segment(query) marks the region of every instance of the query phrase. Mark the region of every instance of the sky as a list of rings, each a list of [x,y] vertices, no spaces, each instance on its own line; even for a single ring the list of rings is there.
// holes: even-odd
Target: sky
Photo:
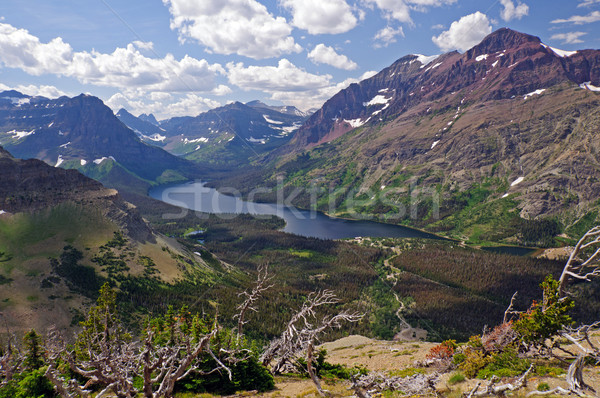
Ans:
[[[115,111],[123,107],[134,114],[153,113],[158,119],[197,114],[233,101],[246,102],[257,99],[272,105],[293,105],[303,110],[320,107],[325,101],[350,84],[369,77],[407,54],[435,55],[454,50],[465,52],[494,30],[505,27],[540,37],[544,43],[565,50],[600,48],[600,0],[134,0],[1,0],[0,5],[0,89],[15,89],[29,95],[41,95],[52,98],[83,93],[98,96]]]

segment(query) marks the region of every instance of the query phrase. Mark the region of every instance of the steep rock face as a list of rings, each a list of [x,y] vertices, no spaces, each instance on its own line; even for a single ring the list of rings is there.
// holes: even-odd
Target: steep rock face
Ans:
[[[424,102],[437,100],[453,93],[460,93],[462,102],[470,102],[506,99],[544,89],[563,83],[574,83],[578,85],[587,82],[600,87],[600,51],[590,50],[567,52],[553,49],[541,43],[539,38],[503,28],[492,33],[479,44],[463,54],[454,52],[435,57],[410,55],[402,58],[376,75],[341,91],[325,103],[296,133],[287,151],[294,151],[326,142],[340,135],[339,130],[346,132],[360,126],[371,125],[393,118]],[[329,133],[335,130],[339,132],[333,136]]]

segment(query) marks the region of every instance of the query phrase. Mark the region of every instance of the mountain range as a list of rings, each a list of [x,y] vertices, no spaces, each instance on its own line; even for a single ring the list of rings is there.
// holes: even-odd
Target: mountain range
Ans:
[[[371,216],[391,222],[412,224],[459,238],[488,241],[508,238],[517,234],[520,220],[556,217],[567,227],[586,217],[595,219],[600,195],[600,143],[598,136],[600,121],[600,50],[564,51],[546,46],[539,38],[507,29],[500,29],[463,54],[452,52],[438,56],[406,55],[372,77],[340,91],[311,116],[287,144],[271,153],[262,167],[271,171],[270,183],[275,186],[275,177],[285,173],[287,188],[315,186],[321,192],[317,201],[318,208],[342,216]],[[263,171],[253,176],[238,177],[219,183],[252,186],[270,177]],[[297,196],[296,205],[310,206],[307,194]],[[267,193],[264,200],[273,200]]]
[[[125,126],[101,100],[95,97],[83,94],[73,98],[63,97],[53,100],[42,97],[30,97],[14,91],[0,92],[0,144],[18,158],[36,158],[58,167],[77,169],[90,176],[112,187],[144,191],[152,184],[193,178],[198,169],[196,165],[154,146],[143,143],[132,130]]]
[[[121,121],[137,133],[144,142],[161,147],[174,154],[188,159],[232,168],[247,163],[253,158],[286,144],[293,133],[299,128],[309,115],[292,106],[270,106],[258,101],[252,101],[246,104],[237,102],[213,109],[194,117],[176,117],[158,122],[152,117],[135,117],[122,108],[116,115]]]

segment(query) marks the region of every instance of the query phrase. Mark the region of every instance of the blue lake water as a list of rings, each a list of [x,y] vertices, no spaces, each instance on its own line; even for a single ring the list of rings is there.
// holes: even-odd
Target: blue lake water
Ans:
[[[360,237],[384,237],[444,239],[432,234],[406,227],[364,220],[347,220],[328,216],[320,212],[298,209],[280,204],[247,202],[237,197],[223,194],[212,188],[207,187],[201,182],[189,182],[187,183],[155,187],[148,192],[151,197],[173,205],[201,212],[218,214],[226,218],[234,218],[236,214],[253,214],[259,217],[270,217],[274,215],[284,219],[285,223],[284,232],[310,237],[326,239],[336,239]]]

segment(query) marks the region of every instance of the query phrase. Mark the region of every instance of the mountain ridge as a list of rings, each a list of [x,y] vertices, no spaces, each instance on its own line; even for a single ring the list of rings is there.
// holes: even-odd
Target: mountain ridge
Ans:
[[[331,141],[358,126],[400,113],[425,100],[435,100],[444,95],[468,88],[472,91],[463,96],[466,101],[509,98],[570,81],[578,85],[588,81],[600,87],[600,53],[596,50],[584,50],[571,53],[557,53],[550,47],[545,45],[537,37],[502,28],[490,34],[479,44],[462,54],[455,52],[443,54],[423,65],[418,55],[406,55],[372,77],[342,90],[329,100],[298,130],[289,146],[278,153],[297,150]],[[493,80],[498,88],[490,87],[487,74],[492,73],[501,74]],[[395,91],[388,95],[378,92],[387,88]],[[382,98],[379,103],[371,103],[379,94]],[[483,95],[478,96],[476,91],[485,90]],[[534,74],[530,72],[535,68],[541,72]]]
[[[55,166],[77,169],[107,184],[118,188],[127,189],[136,186],[139,191],[157,182],[167,182],[172,179],[183,180],[198,173],[197,167],[190,162],[170,154],[159,148],[143,143],[132,130],[122,123],[99,98],[83,94],[72,98],[64,97],[53,100],[42,97],[33,97],[25,96],[16,100],[6,97],[10,94],[0,94],[0,143],[14,155],[20,158],[37,158]]]
[[[243,173],[213,186],[233,185],[245,193],[258,184],[277,186],[277,177],[284,177],[285,189],[305,188],[305,192],[296,196],[293,203],[304,208],[314,206],[333,215],[354,218],[365,217],[415,226],[471,242],[522,242],[520,232],[526,221],[554,217],[566,232],[580,223],[596,219],[600,194],[600,150],[598,136],[600,127],[600,75],[600,50],[561,51],[543,44],[537,37],[501,28],[463,54],[452,52],[435,57],[412,55],[404,56],[374,76],[338,92],[298,130],[289,144],[271,153],[263,164],[267,171]],[[274,192],[265,193],[259,200],[273,201],[276,196]],[[309,191],[318,193],[316,199],[311,199]]]

